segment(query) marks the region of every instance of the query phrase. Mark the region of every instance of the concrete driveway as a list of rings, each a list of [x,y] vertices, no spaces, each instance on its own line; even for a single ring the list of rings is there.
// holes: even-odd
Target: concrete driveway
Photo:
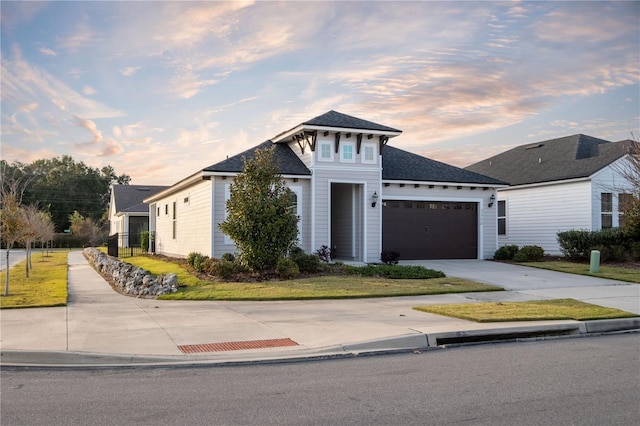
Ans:
[[[487,284],[497,285],[512,293],[510,295],[486,294],[487,301],[498,297],[506,297],[515,300],[524,300],[517,295],[542,299],[571,298],[598,305],[620,309],[640,315],[640,284],[636,284],[607,279],[565,273],[498,262],[482,260],[431,260],[427,261],[405,261],[400,263],[404,264],[419,265],[444,272],[447,276],[463,278]],[[485,298],[480,293],[478,298]]]

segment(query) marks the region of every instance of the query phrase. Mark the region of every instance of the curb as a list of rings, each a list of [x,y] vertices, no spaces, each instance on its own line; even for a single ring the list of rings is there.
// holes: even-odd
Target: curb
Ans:
[[[235,357],[231,356],[211,358],[177,358],[147,355],[125,355],[72,352],[46,352],[11,350],[1,350],[1,368],[15,368],[19,369],[40,368],[119,368],[220,366],[312,361],[355,357],[363,355],[377,355],[427,350],[445,347],[451,345],[472,344],[535,338],[571,336],[575,337],[620,332],[640,331],[640,317],[633,318],[568,322],[541,325],[475,329],[428,333],[419,332],[394,337],[312,349],[300,352],[283,352],[264,354],[239,354]]]

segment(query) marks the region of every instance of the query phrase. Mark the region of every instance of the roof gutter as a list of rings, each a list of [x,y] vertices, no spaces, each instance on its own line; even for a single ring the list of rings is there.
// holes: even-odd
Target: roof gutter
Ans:
[[[542,182],[530,184],[514,185],[501,189],[501,191],[508,191],[522,189],[539,187],[546,186],[565,184],[583,182],[592,180],[591,177],[585,177],[581,178],[567,179],[566,180]]]
[[[207,177],[212,176],[212,172],[208,172],[202,170],[180,181],[166,189],[150,197],[144,199],[143,202],[148,204],[153,202],[159,199],[166,197],[179,191],[194,184],[207,179]]]

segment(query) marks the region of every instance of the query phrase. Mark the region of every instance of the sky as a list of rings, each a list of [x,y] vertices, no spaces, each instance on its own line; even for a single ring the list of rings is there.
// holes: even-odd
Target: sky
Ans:
[[[1,0],[1,159],[26,163],[67,155],[92,167],[113,166],[117,174],[129,174],[132,184],[170,185],[206,167],[241,152],[331,109],[404,131],[389,144],[461,168],[515,146],[580,133],[613,141],[627,139],[640,128],[640,2],[516,2],[416,1],[412,2],[334,1],[315,2],[121,1],[14,2]]]

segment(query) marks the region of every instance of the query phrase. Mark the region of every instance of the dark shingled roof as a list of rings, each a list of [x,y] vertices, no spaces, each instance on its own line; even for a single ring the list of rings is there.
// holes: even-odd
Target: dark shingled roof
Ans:
[[[143,203],[143,200],[159,192],[170,187],[167,186],[139,185],[113,185],[114,201],[115,205],[114,207],[116,212],[139,213],[148,212],[148,204]]]
[[[465,169],[492,177],[507,182],[511,185],[520,185],[555,181],[587,177],[609,165],[629,152],[630,141],[612,142],[581,134],[575,135],[519,146],[469,166]]]
[[[344,128],[368,130],[388,132],[402,132],[400,130],[344,114],[332,110],[303,123],[301,124],[303,125]]]
[[[269,140],[232,157],[203,169],[203,171],[212,172],[221,172],[238,173],[243,171],[244,167],[244,159],[254,159],[256,150],[274,147],[274,157],[279,165],[279,173],[283,175],[311,175],[310,171],[295,153],[291,149],[287,144],[275,144]]]
[[[382,180],[389,180],[425,181],[436,182],[467,183],[495,185],[505,185],[505,182],[470,171],[433,160],[396,148],[386,145],[383,150],[383,165]]]

